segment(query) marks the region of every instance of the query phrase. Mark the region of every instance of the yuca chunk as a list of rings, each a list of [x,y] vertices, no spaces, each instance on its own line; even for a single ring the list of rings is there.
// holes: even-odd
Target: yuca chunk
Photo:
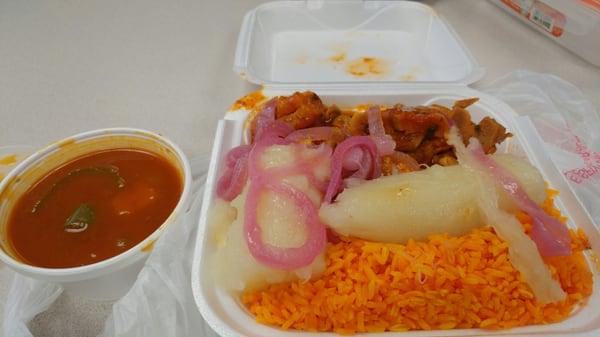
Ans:
[[[339,195],[334,203],[323,205],[320,210],[320,217],[323,222],[340,234],[381,242],[405,243],[410,239],[425,240],[429,235],[447,233],[451,235],[462,235],[479,226],[485,225],[477,205],[478,185],[465,168],[457,165],[444,167],[436,165],[424,170],[383,177],[347,188]],[[511,155],[502,154],[493,156],[502,166],[515,175],[531,199],[540,204],[545,199],[545,182],[539,171],[524,160]],[[505,193],[498,188],[500,195],[500,208],[509,211],[515,211],[515,206]]]

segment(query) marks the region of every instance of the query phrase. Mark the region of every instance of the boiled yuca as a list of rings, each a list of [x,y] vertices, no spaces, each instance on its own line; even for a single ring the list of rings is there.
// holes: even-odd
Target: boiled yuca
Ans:
[[[451,235],[462,235],[476,227],[484,225],[476,200],[478,191],[478,185],[466,169],[458,165],[445,167],[436,165],[421,171],[383,177],[363,183],[357,186],[346,188],[332,204],[324,204],[320,210],[320,218],[327,225],[341,234],[374,241],[404,243],[410,239],[423,240],[433,234],[447,233]],[[536,203],[541,203],[545,197],[545,183],[539,171],[524,160],[514,156],[505,154],[493,156],[495,160],[515,176],[528,194]],[[498,188],[500,196],[500,207],[507,211],[514,211],[515,207],[510,199]]]

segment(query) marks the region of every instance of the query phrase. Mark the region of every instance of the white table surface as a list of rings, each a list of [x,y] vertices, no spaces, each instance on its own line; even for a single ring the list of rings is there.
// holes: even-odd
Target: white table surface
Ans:
[[[0,145],[19,144],[41,145],[85,130],[116,126],[131,126],[158,131],[174,140],[191,156],[209,151],[216,121],[236,98],[256,88],[236,76],[231,69],[237,36],[243,14],[261,1],[139,0],[59,0],[37,1],[3,0],[0,5]],[[474,86],[483,85],[515,69],[527,69],[555,74],[579,87],[600,111],[600,70],[527,27],[486,1],[433,1],[428,1],[454,28],[487,72],[485,77]],[[30,325],[34,336],[97,336],[111,307],[109,303],[97,303],[64,295],[48,311],[37,316]],[[5,266],[0,265],[0,313],[2,313],[12,274]]]

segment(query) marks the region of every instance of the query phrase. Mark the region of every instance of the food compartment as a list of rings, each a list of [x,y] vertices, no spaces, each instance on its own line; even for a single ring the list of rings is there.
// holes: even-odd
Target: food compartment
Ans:
[[[587,253],[587,260],[593,275],[594,282],[593,293],[585,305],[576,309],[569,318],[561,322],[547,325],[535,325],[503,330],[463,329],[373,333],[355,334],[359,336],[459,336],[492,335],[571,334],[578,332],[592,335],[600,326],[600,315],[594,310],[600,303],[597,267],[593,255],[600,247],[600,236],[591,219],[569,187],[561,174],[544,154],[543,146],[532,127],[518,117],[509,107],[493,98],[468,88],[441,89],[405,89],[398,93],[388,92],[374,93],[370,95],[360,95],[339,90],[317,90],[316,92],[326,105],[335,104],[344,109],[366,104],[376,104],[388,106],[398,103],[409,105],[423,105],[438,104],[450,106],[457,100],[479,96],[479,101],[468,108],[475,123],[487,116],[492,117],[505,126],[514,135],[502,143],[498,148],[498,152],[515,154],[529,159],[540,171],[551,187],[561,191],[555,199],[555,204],[569,220],[568,225],[583,228],[589,239],[593,249]],[[220,122],[217,131],[205,193],[203,207],[199,224],[199,230],[193,265],[192,285],[196,302],[202,314],[214,330],[224,336],[244,335],[251,336],[338,336],[334,333],[315,333],[292,330],[284,330],[258,323],[241,302],[239,296],[233,296],[215,283],[211,269],[211,263],[216,247],[214,228],[207,225],[207,216],[215,197],[216,183],[223,168],[224,157],[229,150],[242,142],[247,111],[239,110],[227,114],[224,120]],[[268,97],[293,94],[291,90],[267,90],[263,93]]]

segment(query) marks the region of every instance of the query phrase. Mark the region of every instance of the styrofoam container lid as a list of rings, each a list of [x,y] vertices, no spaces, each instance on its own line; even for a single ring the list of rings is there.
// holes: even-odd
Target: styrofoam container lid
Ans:
[[[470,84],[480,79],[485,73],[457,35],[431,7],[416,2],[400,1],[340,1],[309,0],[305,1],[282,1],[266,3],[248,12],[244,18],[238,39],[234,64],[234,70],[249,81],[267,86],[283,84],[303,84],[370,83],[379,85],[409,82],[436,82]]]

